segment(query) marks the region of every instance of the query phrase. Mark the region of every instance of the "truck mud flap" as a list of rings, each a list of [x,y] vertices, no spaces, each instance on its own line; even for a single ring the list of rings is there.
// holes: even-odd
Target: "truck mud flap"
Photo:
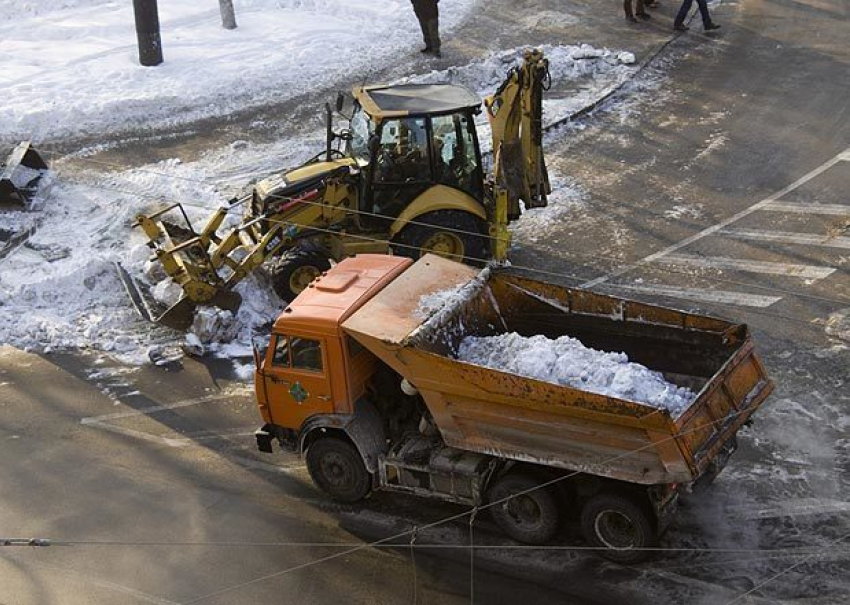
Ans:
[[[27,206],[35,196],[38,189],[39,183],[48,167],[41,155],[32,147],[30,141],[25,141],[18,144],[1,166],[0,177],[0,206]]]

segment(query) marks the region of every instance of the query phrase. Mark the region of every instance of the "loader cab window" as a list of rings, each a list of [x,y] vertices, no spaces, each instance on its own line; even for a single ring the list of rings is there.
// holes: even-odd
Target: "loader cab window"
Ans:
[[[406,118],[404,119],[384,121],[381,128],[380,144],[376,160],[376,182],[402,184],[430,180],[428,138],[425,118]]]
[[[463,190],[479,200],[483,198],[481,169],[474,123],[470,115],[461,113],[433,117],[431,126],[434,179],[436,182]]]
[[[358,104],[350,121],[350,129],[352,137],[348,144],[348,155],[352,157],[364,160],[368,162],[371,158],[369,147],[369,140],[374,131],[374,126],[372,121]]]
[[[290,337],[282,335],[277,335],[272,363],[273,367],[323,373],[322,345],[318,340],[296,337]]]

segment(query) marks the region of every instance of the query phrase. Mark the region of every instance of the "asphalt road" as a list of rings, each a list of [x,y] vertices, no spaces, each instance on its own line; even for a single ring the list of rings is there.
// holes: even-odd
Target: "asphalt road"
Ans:
[[[44,537],[57,541],[49,547],[0,546],[0,604],[93,603],[512,603],[769,603],[846,604],[850,590],[850,497],[850,399],[846,393],[850,355],[840,330],[849,308],[850,124],[848,117],[848,5],[840,0],[745,2],[715,8],[722,34],[708,39],[695,29],[674,41],[622,96],[548,141],[551,171],[569,178],[585,192],[582,202],[533,241],[517,241],[512,261],[562,274],[565,282],[711,312],[749,323],[777,388],[708,498],[689,500],[663,545],[675,549],[646,564],[626,569],[570,547],[582,545],[574,527],[565,527],[554,550],[512,549],[484,517],[475,524],[473,566],[468,548],[469,526],[463,518],[420,533],[412,557],[407,536],[388,549],[362,546],[460,512],[456,507],[379,494],[362,506],[334,506],[312,487],[300,460],[285,455],[265,456],[255,452],[250,434],[258,423],[249,388],[223,364],[191,361],[131,371],[89,356],[39,356],[0,348],[0,538]],[[666,18],[644,27],[653,44],[666,38]],[[633,36],[616,13],[607,36]],[[598,32],[602,15],[586,4],[582,9]],[[475,40],[453,42],[458,54]]]

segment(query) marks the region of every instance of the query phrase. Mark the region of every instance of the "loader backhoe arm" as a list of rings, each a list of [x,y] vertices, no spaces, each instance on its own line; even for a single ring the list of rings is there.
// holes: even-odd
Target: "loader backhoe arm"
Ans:
[[[548,195],[551,191],[542,148],[542,94],[550,85],[548,61],[539,49],[526,51],[522,64],[510,70],[506,79],[494,94],[484,100],[492,133],[494,197],[495,205],[491,236],[495,238],[494,255],[495,260],[506,260],[510,240],[507,223],[518,218],[521,213],[520,200],[527,208],[546,207]]]

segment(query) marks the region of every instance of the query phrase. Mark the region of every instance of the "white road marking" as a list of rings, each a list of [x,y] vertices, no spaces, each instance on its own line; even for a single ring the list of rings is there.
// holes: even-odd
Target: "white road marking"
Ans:
[[[850,503],[843,501],[831,499],[809,499],[788,500],[778,505],[762,508],[753,507],[753,505],[729,507],[726,512],[731,516],[749,519],[765,519],[783,517],[794,517],[818,515],[827,515],[844,514],[850,511]]]
[[[148,594],[126,586],[109,581],[97,579],[81,573],[74,570],[41,561],[35,561],[30,558],[25,560],[14,555],[4,554],[6,556],[15,559],[19,565],[25,566],[27,565],[44,568],[70,575],[83,581],[99,587],[104,588],[127,595],[139,600],[156,605],[179,605],[179,603],[153,595]]]
[[[729,291],[688,288],[679,288],[664,286],[649,285],[645,286],[633,285],[610,284],[610,286],[625,290],[702,302],[706,302],[739,306],[765,308],[781,300],[781,297],[756,295]]]
[[[724,229],[719,232],[721,235],[738,239],[777,242],[811,246],[850,249],[850,237],[833,236],[813,234],[772,231],[758,231],[739,229]]]
[[[818,176],[845,158],[850,152],[850,147],[776,193],[716,224],[658,252],[652,254],[635,263],[616,270],[604,276],[583,283],[580,287],[591,288],[632,270],[640,266],[657,260],[721,230],[743,218],[772,204],[780,198]]]
[[[82,425],[95,427],[104,430],[171,447],[185,447],[196,443],[197,439],[182,437],[175,438],[156,435],[133,429],[114,425],[110,421],[138,416],[145,416],[164,411],[230,399],[248,394],[249,390],[242,393],[238,392],[224,393],[185,400],[170,404],[149,407],[141,409],[84,418],[79,421]],[[245,431],[244,427],[239,427],[237,431]],[[213,435],[205,437],[207,439],[214,437]]]
[[[257,469],[280,474],[302,474],[306,469],[306,464],[300,462],[281,465],[271,464],[241,456],[229,455],[227,458],[246,468]]]
[[[775,262],[757,261],[719,257],[706,257],[697,255],[677,254],[669,254],[660,262],[692,266],[765,274],[797,277],[809,280],[816,280],[825,278],[835,272],[835,268]]]
[[[850,205],[836,204],[812,204],[792,202],[784,202],[776,201],[763,208],[763,210],[776,212],[780,212],[800,214],[811,214],[834,215],[839,216],[850,215]]]

